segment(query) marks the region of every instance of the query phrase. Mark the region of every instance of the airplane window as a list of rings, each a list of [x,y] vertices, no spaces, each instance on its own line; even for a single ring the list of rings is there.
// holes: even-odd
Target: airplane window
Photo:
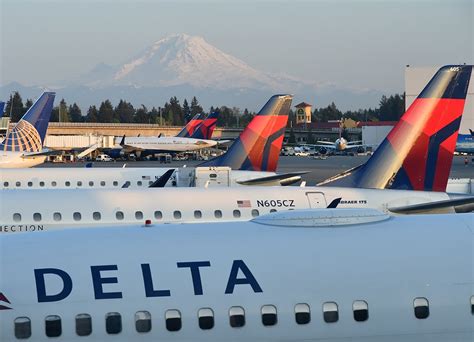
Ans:
[[[92,332],[92,323],[91,316],[88,314],[77,314],[75,318],[76,330],[76,334],[79,336],[87,336],[91,334]]]
[[[177,310],[167,310],[165,314],[166,323],[166,327],[168,331],[178,331],[180,330],[182,326],[181,317],[181,313]]]
[[[195,211],[194,212],[194,218],[198,219],[202,218],[202,212],[198,210],[197,210]]]
[[[55,221],[61,221],[62,217],[61,213],[57,212],[56,211],[53,215],[54,222]]]
[[[142,220],[143,218],[143,213],[140,211],[136,211],[135,214],[135,218],[138,220]]]
[[[241,217],[241,213],[240,210],[233,210],[233,217],[235,218],[239,218]]]
[[[52,181],[51,184],[54,188],[55,187],[57,186],[57,182],[56,181]]]
[[[362,322],[368,320],[369,315],[368,312],[368,306],[367,302],[359,300],[353,302],[353,314],[354,320],[358,322]]]
[[[73,215],[73,219],[76,221],[80,221],[81,219],[81,213],[77,212],[74,212]]]
[[[101,181],[100,184],[101,186],[105,186],[106,184],[106,182],[105,181]]]
[[[234,306],[229,309],[229,322],[231,327],[243,327],[245,324],[245,312],[243,308],[242,307]]]
[[[123,220],[124,218],[124,213],[121,211],[117,211],[116,214],[116,219],[119,220]]]
[[[259,216],[259,211],[257,209],[253,209],[251,212],[252,217],[256,217]]]
[[[27,317],[19,317],[14,320],[14,333],[16,338],[19,339],[26,339],[30,337],[31,337],[31,320]]]
[[[33,220],[37,222],[41,221],[41,219],[42,217],[40,213],[34,213],[33,216]]]
[[[147,311],[139,311],[135,313],[135,323],[136,331],[140,333],[145,333],[151,331],[151,314]]]
[[[9,186],[9,182],[5,182],[3,183],[4,187],[8,187]]]
[[[77,184],[77,186],[80,186],[78,187],[82,186],[82,181],[78,181]]]
[[[471,306],[471,312],[474,316],[474,296],[472,296],[470,300]]]
[[[69,187],[70,186],[70,182],[68,181],[66,181],[65,184],[66,187]]]
[[[93,212],[93,218],[95,221],[99,221],[101,219],[101,215],[100,212]]]
[[[94,186],[94,182],[93,181],[89,181],[89,186],[93,187]]]
[[[162,219],[163,217],[162,212],[160,211],[155,211],[154,214],[155,219]]]
[[[295,320],[297,324],[307,324],[311,321],[311,317],[310,308],[308,304],[302,303],[300,304],[296,304],[295,307]]]
[[[214,212],[215,218],[222,218],[222,211],[220,210],[215,210]]]
[[[59,316],[55,315],[50,315],[45,318],[45,332],[47,337],[57,337],[61,335],[62,334],[61,319]]]
[[[208,330],[213,328],[214,326],[214,314],[212,309],[208,308],[203,308],[198,311],[198,315],[199,327],[204,330]]]
[[[28,181],[28,187],[32,187],[33,185],[34,184],[30,181],[29,183]]]
[[[142,186],[142,181],[137,181],[137,186]]]
[[[275,306],[271,305],[265,305],[261,307],[261,312],[262,324],[265,326],[272,326],[277,324],[277,310]]]
[[[13,217],[14,222],[20,222],[21,220],[21,214],[17,213],[15,213],[14,212]]]
[[[45,183],[42,181],[39,183],[40,187],[44,187]]]
[[[113,186],[118,186],[118,181],[113,181]]]
[[[273,208],[271,210],[270,208],[270,213],[277,212],[277,210]]]
[[[120,313],[116,312],[111,312],[106,314],[106,332],[109,334],[118,334],[121,332],[122,328],[122,322]]]
[[[419,297],[414,299],[414,309],[415,317],[419,319],[425,319],[429,317],[429,303],[427,299],[422,297]]]
[[[18,182],[16,182],[16,187],[20,187],[21,186],[21,182],[16,181]]]
[[[182,216],[180,211],[174,211],[173,216],[175,219],[181,219]]]
[[[337,322],[339,317],[338,312],[338,307],[336,303],[334,302],[327,302],[323,304],[323,313],[324,321],[328,323],[332,323]]]

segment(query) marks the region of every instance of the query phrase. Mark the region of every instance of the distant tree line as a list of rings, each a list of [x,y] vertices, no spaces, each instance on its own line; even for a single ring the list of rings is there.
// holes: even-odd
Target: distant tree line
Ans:
[[[195,115],[204,111],[197,99],[193,97],[190,103],[185,98],[181,106],[179,99],[175,95],[161,107],[154,107],[150,109],[143,105],[135,108],[130,102],[121,99],[115,107],[108,99],[102,102],[98,108],[94,105],[90,106],[85,112],[75,103],[68,105],[64,99],[60,100],[58,106],[54,107],[51,118],[51,122],[132,123],[146,123],[178,126],[182,126]],[[382,96],[378,108],[361,109],[354,111],[340,111],[333,102],[328,107],[315,108],[312,114],[312,122],[326,122],[330,120],[338,120],[342,117],[350,118],[356,121],[398,121],[404,112],[405,104],[405,95],[396,94],[388,97]],[[220,112],[217,123],[221,127],[244,127],[251,121],[255,114],[247,109],[241,111],[238,107],[216,106],[211,106],[207,114],[216,110]],[[14,92],[8,100],[6,106],[4,116],[11,116],[11,122],[17,122],[33,104],[33,100],[27,99],[24,104],[22,98],[18,92]],[[291,109],[288,126],[296,117]]]

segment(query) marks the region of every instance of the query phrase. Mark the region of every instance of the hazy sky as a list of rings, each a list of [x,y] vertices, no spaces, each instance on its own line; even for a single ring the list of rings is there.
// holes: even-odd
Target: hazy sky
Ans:
[[[184,33],[203,36],[206,40],[220,49],[243,60],[255,68],[270,72],[284,73],[306,79],[358,88],[367,88],[390,92],[404,90],[404,65],[423,66],[467,62],[474,63],[473,23],[474,17],[473,0],[409,0],[387,1],[377,0],[353,1],[345,0],[309,1],[294,0],[290,1],[192,1],[60,0],[0,0],[1,22],[1,54],[0,85],[14,80],[27,85],[53,85],[55,81],[69,79],[86,72],[98,63],[117,64],[125,62],[152,43],[171,33]]]

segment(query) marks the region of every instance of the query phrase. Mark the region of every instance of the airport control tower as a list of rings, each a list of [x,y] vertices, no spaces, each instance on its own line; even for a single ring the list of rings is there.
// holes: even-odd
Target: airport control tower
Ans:
[[[296,110],[296,123],[297,125],[302,124],[306,124],[311,123],[312,105],[304,102],[301,102],[295,106]]]

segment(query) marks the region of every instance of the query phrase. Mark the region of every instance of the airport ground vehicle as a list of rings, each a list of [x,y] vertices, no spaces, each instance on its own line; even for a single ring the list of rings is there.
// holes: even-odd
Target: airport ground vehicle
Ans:
[[[109,162],[114,160],[109,156],[106,154],[100,154],[96,157],[95,161],[104,162]]]

